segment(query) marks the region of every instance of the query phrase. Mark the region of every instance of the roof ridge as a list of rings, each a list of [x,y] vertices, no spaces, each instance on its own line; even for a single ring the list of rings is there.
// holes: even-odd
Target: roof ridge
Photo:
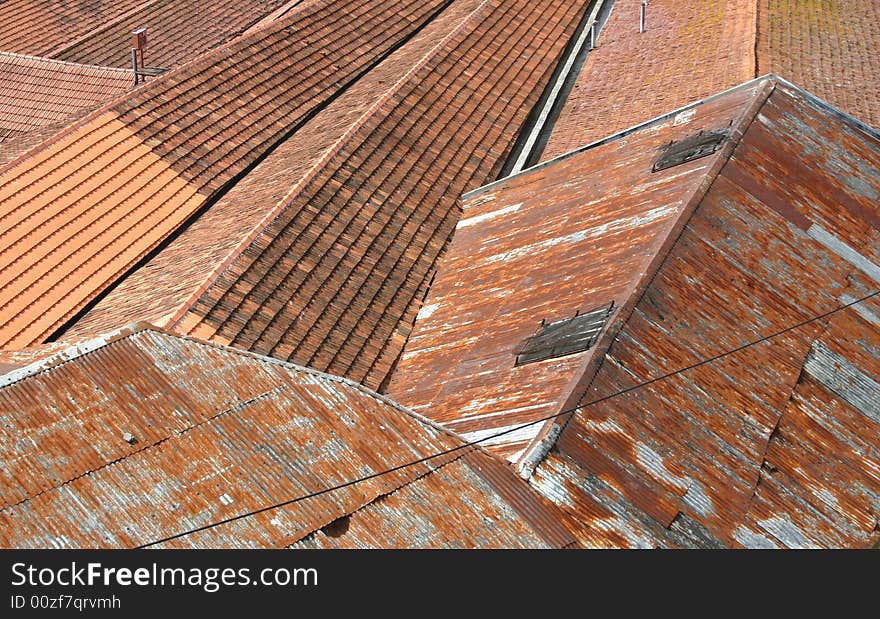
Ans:
[[[747,85],[759,87],[753,99],[743,110],[732,124],[728,137],[719,150],[719,154],[668,229],[655,243],[659,246],[648,263],[645,270],[633,286],[625,301],[615,313],[609,324],[595,345],[595,353],[585,359],[565,390],[556,411],[560,415],[543,423],[538,432],[523,451],[515,464],[522,478],[528,479],[553,446],[567,425],[605,360],[606,355],[618,333],[628,321],[638,302],[649,288],[651,283],[669,254],[678,242],[687,223],[698,209],[703,199],[738,145],[740,141],[776,87],[777,79],[773,76],[752,80],[726,92],[735,91]],[[665,114],[661,118],[666,119],[682,111],[678,110],[672,114]],[[659,120],[655,119],[639,126],[643,127]],[[693,104],[681,109],[686,110],[698,104]]]
[[[38,152],[45,149],[64,138],[81,129],[106,112],[110,111],[116,106],[153,88],[157,88],[166,81],[170,79],[215,55],[220,55],[225,52],[231,47],[241,44],[248,39],[257,37],[262,34],[266,34],[275,27],[283,30],[288,19],[292,20],[295,16],[289,15],[255,30],[247,32],[205,52],[178,66],[130,90],[118,97],[108,101],[85,116],[68,125],[47,139],[20,153],[16,157],[0,167],[0,176],[5,174]],[[327,4],[327,0],[307,0],[300,8],[313,4]]]
[[[137,321],[100,336],[87,339],[22,366],[0,376],[0,390],[26,379],[54,369],[123,339],[127,339],[136,334],[148,331],[231,353],[270,365],[280,366],[286,369],[346,385],[414,419],[462,442],[467,442],[461,435],[380,393],[360,383],[344,377],[330,374],[316,369],[209,340],[178,333],[144,321]]]
[[[86,33],[70,42],[60,46],[50,51],[46,56],[50,58],[54,58],[59,55],[81,43],[93,37],[110,29],[118,23],[143,10],[161,2],[165,2],[168,0],[146,0],[146,1],[134,7],[112,19],[99,25]]]
[[[133,73],[131,69],[88,64],[69,61],[48,57],[25,54],[0,50],[0,57],[7,57],[18,58],[41,63],[48,65],[56,65],[94,69],[109,72],[116,72],[130,75]]]
[[[635,132],[673,117],[682,112],[713,101],[738,91],[747,89],[765,80],[773,80],[783,82],[787,85],[792,86],[789,82],[772,73],[749,80],[680,107],[629,127],[546,160],[524,169],[514,174],[509,175],[466,192],[461,197],[463,201],[469,198],[526,173],[541,169],[561,160],[568,158],[583,152],[621,139]]]
[[[169,319],[165,324],[170,328],[180,325],[188,334],[194,325],[188,325],[185,319],[187,313],[211,285],[216,281],[287,206],[291,200],[307,186],[333,157],[346,145],[350,142],[357,133],[405,84],[416,72],[420,70],[451,40],[455,38],[492,0],[482,0],[478,6],[472,11],[454,28],[436,44],[431,48],[373,104],[359,116],[357,120],[349,126],[345,133],[326,149],[323,155],[315,163],[284,196],[269,213],[267,213],[212,271]]]

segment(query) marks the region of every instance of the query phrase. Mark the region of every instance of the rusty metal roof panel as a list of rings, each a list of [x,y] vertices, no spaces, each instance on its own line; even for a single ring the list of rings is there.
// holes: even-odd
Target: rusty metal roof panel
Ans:
[[[296,548],[374,548],[378,547],[443,548],[570,548],[577,542],[563,525],[557,508],[534,492],[506,466],[484,453],[471,452],[429,475],[412,482],[389,496],[383,497],[351,515],[348,521],[339,526],[321,529],[291,547]],[[473,505],[480,505],[480,518],[474,518]],[[486,528],[483,519],[493,523],[491,530]]]
[[[5,440],[0,441],[3,505],[0,509],[0,541],[4,547],[129,547],[145,544],[195,528],[318,491],[461,445],[459,438],[428,423],[386,399],[349,381],[252,354],[183,338],[138,325],[60,353],[3,376],[0,386],[0,413]],[[358,544],[381,546],[505,546],[544,547],[572,541],[554,520],[555,506],[537,497],[510,500],[512,487],[527,488],[508,468],[485,480],[473,466],[491,467],[487,455],[458,453],[166,542],[163,547],[283,547],[386,496],[381,503],[352,518],[361,521],[374,511],[390,518],[357,534]],[[456,522],[447,524],[436,513],[439,505],[455,506]],[[387,522],[412,523],[388,538]],[[414,528],[421,521],[434,523],[427,531]]]
[[[97,111],[6,166],[0,176],[0,216],[2,220],[2,269],[0,347],[22,348],[44,340],[276,144],[302,120],[429,19],[442,1],[403,4],[375,3],[310,2],[274,23],[158,78],[123,99]]]
[[[431,25],[363,79],[371,88],[355,86],[268,158],[218,204],[219,208],[172,247],[83,319],[82,329],[112,318],[133,305],[176,330],[345,375],[374,387],[380,387],[401,351],[440,254],[461,214],[456,199],[462,191],[489,180],[498,172],[523,121],[548,80],[557,59],[587,5],[551,0],[536,2],[455,1]],[[218,236],[217,220],[230,218],[248,222],[247,232],[208,246],[202,239]],[[154,303],[156,297],[167,298],[169,303]]]
[[[766,82],[756,82],[701,105],[649,124],[633,132],[466,194],[463,214],[388,389],[393,398],[474,440],[558,413],[590,363],[601,358],[601,338],[614,331],[613,324],[630,311],[627,305],[693,198],[708,185],[720,161],[720,152],[656,172],[652,168],[667,144],[707,130],[731,130],[751,104],[765,96]],[[542,323],[552,323],[613,303],[613,311],[599,342],[591,350],[517,366],[517,356]],[[484,442],[489,449],[516,462],[545,425],[540,423]]]
[[[880,485],[877,451],[880,350],[876,300],[872,300],[720,360],[579,411],[558,440],[559,455],[551,455],[535,472],[538,487],[559,476],[552,461],[566,457],[582,477],[599,476],[653,521],[655,533],[630,540],[626,545],[700,545],[699,540],[668,537],[682,517],[724,546],[769,547],[865,547],[876,542]],[[611,347],[583,401],[588,402],[767,335],[875,291],[879,285],[877,208],[880,189],[880,138],[788,83],[779,82],[686,226]],[[600,467],[588,448],[617,463],[619,473]],[[665,500],[679,505],[673,524],[666,524],[674,511],[656,512]],[[612,544],[619,542],[631,520],[608,532]],[[597,490],[584,484],[568,490],[596,497]],[[583,533],[582,544],[596,544],[595,533]]]

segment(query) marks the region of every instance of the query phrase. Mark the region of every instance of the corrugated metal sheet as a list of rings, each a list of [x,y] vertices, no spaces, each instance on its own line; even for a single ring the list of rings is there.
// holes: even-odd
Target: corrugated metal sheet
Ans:
[[[549,497],[567,496],[573,505],[591,499],[622,514],[612,523],[607,516],[571,511],[582,523],[582,543],[589,545],[800,547],[870,547],[878,538],[880,471],[876,384],[880,378],[880,332],[863,314],[876,315],[878,302],[871,301],[717,361],[580,411],[562,434],[555,451],[539,467],[531,483]],[[749,342],[878,289],[871,271],[880,254],[880,228],[877,223],[880,188],[880,139],[799,90],[781,83],[767,100],[687,225],[612,346],[583,401],[589,401]],[[834,239],[815,234],[817,225]]]
[[[397,400],[473,440],[560,412],[591,362],[599,361],[616,328],[612,326],[630,311],[633,291],[644,285],[654,263],[689,203],[706,187],[720,164],[720,153],[654,173],[651,168],[665,145],[702,130],[731,129],[750,106],[765,95],[766,82],[756,82],[722,97],[614,139],[465,195],[464,214],[387,391]],[[524,341],[533,336],[543,320],[549,323],[614,302],[610,325],[593,348],[585,352],[514,367]],[[530,442],[542,432],[543,423],[483,443],[489,449],[516,462]]]
[[[391,468],[462,444],[458,438],[421,420],[382,397],[349,381],[243,352],[181,338],[144,327],[136,327],[71,349],[5,376],[0,387],[0,497],[0,547],[135,547]],[[524,485],[510,470],[484,482],[471,469],[473,461],[485,466],[486,455],[459,453],[164,543],[163,547],[283,547],[382,498],[381,503],[352,519],[368,521],[372,513],[383,513],[383,524],[355,530],[344,539],[356,546],[545,546],[572,541],[554,520],[555,507],[536,498],[508,501],[509,488]],[[455,511],[455,519],[445,519],[440,508]],[[417,486],[395,493],[416,480]]]
[[[426,22],[443,1],[398,3],[311,1],[273,25],[238,40],[157,79],[114,105],[101,109],[7,166],[0,177],[0,310],[0,347],[21,348],[41,342],[185,221],[222,188],[259,159],[308,116]]]

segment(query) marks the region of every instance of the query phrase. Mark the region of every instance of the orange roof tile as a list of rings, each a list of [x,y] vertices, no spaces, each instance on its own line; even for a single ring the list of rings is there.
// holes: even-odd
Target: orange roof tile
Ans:
[[[91,108],[116,98],[133,85],[133,75],[130,70],[116,69],[78,64],[15,54],[0,51],[0,131],[5,130],[25,132],[66,119],[84,108]]]
[[[50,52],[54,58],[85,63],[119,67],[131,67],[131,31],[140,28],[147,29],[147,44],[143,59],[148,67],[174,68],[211,49],[231,40],[244,32],[262,18],[284,4],[287,0],[258,0],[247,2],[236,0],[201,0],[195,4],[190,0],[154,0],[142,4],[118,19],[101,25],[79,38]]]
[[[199,219],[139,271],[132,274],[73,327],[72,333],[110,328],[123,317],[156,320],[173,329],[291,360],[380,387],[402,348],[436,261],[460,213],[455,200],[461,191],[495,177],[519,129],[546,84],[558,57],[584,9],[558,0],[502,4],[488,1],[458,0],[421,33],[273,152]],[[243,233],[226,234],[237,221]]]
[[[306,118],[423,23],[441,3],[412,2],[408,5],[364,3],[339,11],[338,2],[309,2],[273,25],[247,36],[140,88],[121,101],[99,111],[0,170],[0,248],[0,347],[21,348],[43,340],[282,140]]]
[[[4,424],[0,428],[0,544],[5,548],[133,547],[311,493],[461,445],[461,440],[357,384],[271,359],[169,335],[144,325],[137,325],[65,351],[0,377]],[[565,547],[576,543],[561,523],[559,509],[537,495],[508,468],[471,448],[422,464],[166,542],[161,547],[277,548],[293,544],[368,547]],[[350,521],[347,533],[328,535],[321,529],[343,517]]]
[[[533,403],[551,402],[546,415],[602,400],[544,425],[519,457],[520,469],[535,489],[558,504],[578,525],[574,530],[582,545],[600,547],[868,547],[878,541],[880,403],[880,305],[876,298],[750,347],[741,347],[878,290],[880,283],[880,134],[776,77],[754,82],[544,164],[467,196],[464,222],[440,271],[389,389],[390,395],[422,412],[472,436],[502,426],[527,418],[511,410],[520,394],[533,394]],[[620,307],[590,351],[514,367],[518,342],[532,334],[539,317],[557,318],[604,302],[610,296]],[[651,171],[666,146],[697,131],[723,128],[739,113],[718,152],[657,172]],[[628,389],[729,350],[735,354],[624,393]],[[646,214],[671,207],[678,213],[653,236]],[[623,209],[619,218],[592,222],[616,208]],[[529,227],[534,212],[548,216]]]

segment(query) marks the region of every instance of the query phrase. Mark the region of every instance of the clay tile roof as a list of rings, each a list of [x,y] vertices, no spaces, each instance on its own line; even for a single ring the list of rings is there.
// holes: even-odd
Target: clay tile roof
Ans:
[[[397,400],[472,438],[596,400],[774,333],[880,289],[880,134],[777,77],[753,82],[466,195],[465,214],[387,392]],[[880,470],[880,302],[875,298],[713,362],[585,408],[531,430],[495,442],[495,452],[515,458],[535,488],[580,522],[577,537],[585,546],[865,547],[878,541]],[[617,307],[589,350],[514,367],[523,342],[535,333],[540,320],[570,317],[610,301]],[[715,153],[656,171],[651,170],[688,137],[725,130]]]
[[[45,126],[67,121],[82,111],[91,109],[116,98],[128,90],[133,84],[133,73],[129,70],[84,65],[10,53],[0,51],[0,135],[20,135]]]
[[[398,357],[440,254],[460,214],[457,195],[496,177],[523,121],[538,98],[585,7],[555,0],[505,2],[458,0],[416,36],[282,144],[204,214],[140,269],[129,276],[74,325],[70,333],[99,332],[133,318],[155,321],[168,328],[290,360],[379,387]]]
[[[297,366],[160,332],[146,325],[136,325],[66,350],[0,378],[4,440],[0,441],[0,544],[6,548],[132,547],[148,543],[425,457],[461,444],[457,438],[359,385]],[[423,464],[170,541],[163,547],[280,547],[288,545],[442,547],[562,547],[574,544],[557,508],[534,493],[507,467],[479,451],[469,449]],[[346,518],[346,527],[325,527]]]
[[[245,2],[238,0],[200,0],[195,6],[191,0],[153,0],[145,2],[123,16],[100,26],[81,37],[53,51],[53,57],[71,61],[120,67],[131,67],[131,31],[140,28],[147,29],[147,45],[144,59],[147,66],[167,68],[175,67],[241,34],[263,17],[285,4],[287,0],[260,0]]]
[[[875,26],[880,20],[880,5],[874,0],[860,0],[811,3],[786,0],[652,0],[647,4],[645,32],[639,33],[640,0],[614,0],[609,18],[600,31],[595,49],[589,53],[556,123],[542,158],[548,159],[760,75],[775,72],[872,126],[880,126],[880,34]]]
[[[19,348],[41,342],[154,247],[247,170],[322,105],[428,20],[441,2],[365,3],[354,5],[340,1],[307,2],[276,23],[225,46],[138,89],[119,102],[99,110],[0,170],[0,219],[3,234],[0,255],[0,347]]]
[[[40,56],[48,56],[56,48],[87,33],[93,29],[130,11],[143,4],[146,0],[114,0],[110,2],[99,0],[80,0],[75,2],[56,0],[4,0],[0,5],[0,50],[10,52]]]

